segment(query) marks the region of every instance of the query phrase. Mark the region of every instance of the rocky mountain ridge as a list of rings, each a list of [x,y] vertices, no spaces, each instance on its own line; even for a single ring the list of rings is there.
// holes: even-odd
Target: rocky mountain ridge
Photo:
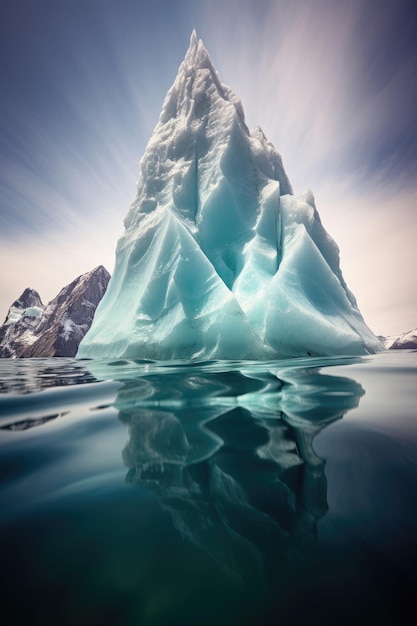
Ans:
[[[0,358],[49,357],[72,357],[76,355],[79,343],[91,326],[95,311],[105,292],[111,276],[103,266],[98,267],[80,276],[62,289],[55,298],[45,306],[42,302],[39,295],[35,290],[28,288],[22,294],[11,306],[4,322],[0,329]]]

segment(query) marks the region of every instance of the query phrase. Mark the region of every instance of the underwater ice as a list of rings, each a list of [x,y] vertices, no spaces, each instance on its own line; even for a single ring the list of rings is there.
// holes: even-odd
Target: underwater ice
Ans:
[[[193,32],[187,53],[173,85],[167,94],[159,120],[141,161],[137,195],[125,220],[125,231],[117,246],[115,268],[106,293],[98,308],[91,328],[81,343],[77,357],[172,359],[264,359],[285,356],[347,354],[362,354],[383,349],[382,345],[366,325],[342,276],[337,245],[323,228],[311,191],[295,197],[279,156],[258,126],[250,132],[246,125],[241,103],[228,87],[221,82],[201,41]]]

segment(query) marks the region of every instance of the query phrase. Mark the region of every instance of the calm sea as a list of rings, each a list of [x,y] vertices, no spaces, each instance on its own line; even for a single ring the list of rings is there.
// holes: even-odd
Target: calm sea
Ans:
[[[144,361],[82,361],[74,359],[0,360],[0,575],[1,612],[9,624],[184,626],[266,624],[417,624],[417,352],[389,352],[363,358],[298,359],[258,363],[251,362],[159,363]]]

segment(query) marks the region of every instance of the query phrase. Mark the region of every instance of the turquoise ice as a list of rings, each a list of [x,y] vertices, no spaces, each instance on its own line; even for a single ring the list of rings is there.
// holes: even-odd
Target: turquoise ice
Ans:
[[[338,247],[323,227],[311,191],[294,196],[280,156],[259,127],[249,132],[240,101],[220,79],[201,40],[193,32],[188,50],[173,85],[167,94],[159,120],[141,161],[136,197],[125,219],[125,231],[117,245],[115,269],[106,293],[98,308],[91,328],[81,343],[77,356],[85,358],[212,359],[262,359],[291,356],[373,353],[384,347],[366,325],[340,270]]]

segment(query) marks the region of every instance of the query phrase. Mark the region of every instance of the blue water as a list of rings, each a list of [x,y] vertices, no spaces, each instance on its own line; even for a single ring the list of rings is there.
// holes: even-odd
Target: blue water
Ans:
[[[0,582],[2,615],[12,615],[7,623],[102,625],[137,625],[332,624],[417,624],[415,595],[417,556],[417,352],[389,352],[366,358],[297,359],[264,363],[240,362],[178,363],[79,361],[72,359],[0,360]]]

